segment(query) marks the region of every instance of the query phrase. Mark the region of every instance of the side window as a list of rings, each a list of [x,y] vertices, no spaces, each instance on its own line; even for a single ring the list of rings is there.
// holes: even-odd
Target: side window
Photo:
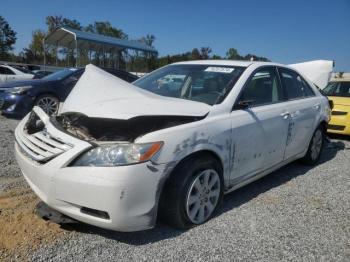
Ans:
[[[340,86],[340,91],[339,89],[340,96],[349,97],[350,97],[350,82],[342,82]]]
[[[281,87],[278,79],[278,75],[274,67],[267,67],[269,68],[264,68],[254,73],[250,80],[244,88],[243,92],[241,95],[240,101],[250,101],[253,107],[254,106],[269,104],[279,102],[283,100],[283,96]]]
[[[15,75],[15,73],[13,71],[8,68],[4,67],[3,69],[5,70],[5,74],[8,75]]]
[[[298,78],[298,76],[295,72],[281,68],[279,69],[282,85],[284,86],[288,99],[295,99],[302,98],[304,97],[304,93],[301,85],[297,78]]]
[[[68,86],[74,85],[76,84],[82,74],[83,73],[79,71],[79,72],[73,74],[67,78],[63,81],[63,85],[70,85]]]
[[[301,89],[302,89],[302,91],[304,95],[304,97],[308,97],[315,96],[315,94],[311,87],[308,84],[302,77],[298,75],[297,79]]]
[[[0,75],[5,75],[5,71],[3,66],[2,68],[0,65]]]

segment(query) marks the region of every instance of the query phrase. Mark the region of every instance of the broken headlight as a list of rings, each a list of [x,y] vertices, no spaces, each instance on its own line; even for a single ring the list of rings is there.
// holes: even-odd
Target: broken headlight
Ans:
[[[73,166],[91,166],[108,167],[126,165],[139,163],[149,161],[161,148],[164,142],[154,142],[156,143],[136,144],[102,144],[84,153],[70,165]]]

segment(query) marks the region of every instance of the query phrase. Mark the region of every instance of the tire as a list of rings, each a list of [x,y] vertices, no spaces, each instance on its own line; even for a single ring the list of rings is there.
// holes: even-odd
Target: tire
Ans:
[[[180,163],[174,170],[164,187],[160,202],[159,208],[160,218],[171,226],[180,229],[187,229],[195,225],[203,224],[209,220],[215,212],[222,201],[223,195],[223,182],[222,169],[220,163],[212,157],[204,155],[193,158],[189,158]],[[201,184],[201,190],[198,189]]]
[[[314,132],[309,144],[308,150],[306,154],[301,160],[304,164],[311,165],[315,165],[318,161],[321,155],[322,150],[324,145],[325,137],[325,131],[323,127],[319,126]]]
[[[52,95],[46,94],[38,97],[35,102],[35,105],[41,107],[44,111],[44,112],[50,116],[58,113],[59,105],[59,99]]]

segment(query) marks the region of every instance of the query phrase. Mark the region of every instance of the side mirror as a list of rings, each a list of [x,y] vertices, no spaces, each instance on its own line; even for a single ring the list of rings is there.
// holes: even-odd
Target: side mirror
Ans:
[[[251,107],[254,101],[255,100],[241,100],[243,101],[239,101],[234,108],[235,109],[247,109]]]

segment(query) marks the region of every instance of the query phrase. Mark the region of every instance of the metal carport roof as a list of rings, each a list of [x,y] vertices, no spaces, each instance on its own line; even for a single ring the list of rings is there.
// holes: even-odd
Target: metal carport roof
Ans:
[[[92,49],[96,49],[102,45],[107,48],[130,49],[154,53],[158,53],[155,49],[142,43],[138,41],[121,39],[116,38],[93,33],[81,31],[65,27],[60,27],[62,28],[58,28],[45,37],[44,44],[57,45],[67,47],[75,47],[75,42],[79,41],[79,44],[83,44],[87,48]]]

